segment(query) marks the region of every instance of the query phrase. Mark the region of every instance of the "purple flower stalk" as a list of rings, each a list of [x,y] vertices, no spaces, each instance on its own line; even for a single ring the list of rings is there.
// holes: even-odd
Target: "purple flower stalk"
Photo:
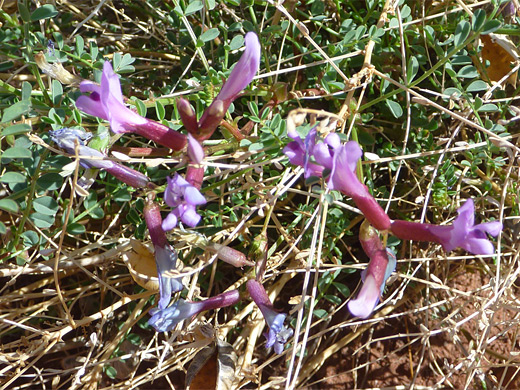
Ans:
[[[184,320],[192,317],[201,312],[226,307],[235,304],[240,301],[240,295],[238,290],[232,290],[207,299],[203,301],[191,302],[181,299],[180,299],[171,306],[165,309],[151,309],[150,313],[152,316],[148,322],[148,324],[154,327],[158,333],[172,330],[179,323]]]
[[[357,163],[362,155],[361,147],[354,141],[349,141],[341,147],[337,148],[334,153],[331,173],[328,182],[329,189],[338,190],[352,198],[365,217],[373,226],[379,230],[386,230],[390,228],[390,220],[388,216],[369,192],[367,187],[359,181],[356,172]]]
[[[285,344],[293,334],[293,330],[283,325],[287,315],[283,313],[278,313],[274,308],[262,284],[256,280],[251,279],[247,281],[246,285],[250,295],[253,300],[257,305],[262,313],[266,322],[269,327],[269,332],[264,334],[267,340],[266,343],[266,348],[274,347],[275,353],[280,354],[283,352]]]
[[[81,81],[80,89],[83,93],[90,92],[90,95],[82,95],[76,101],[76,106],[85,113],[104,119],[110,122],[111,129],[116,133],[134,132],[160,144],[168,147],[176,151],[181,150],[186,146],[186,137],[162,124],[143,117],[125,106],[122,93],[119,77],[113,70],[110,62],[105,61],[100,85],[88,80]]]
[[[168,182],[164,197],[165,202],[173,209],[161,224],[164,231],[172,230],[177,224],[180,218],[182,222],[191,227],[195,227],[199,222],[201,217],[196,211],[196,206],[205,204],[206,200],[199,190],[185,180],[178,174],[176,173],[173,178],[169,177],[167,178]]]
[[[155,258],[159,282],[159,289],[160,297],[158,305],[159,309],[166,309],[170,302],[172,293],[180,291],[183,289],[181,278],[176,278],[167,274],[170,271],[176,270],[177,256],[175,249],[170,246],[167,241],[166,235],[161,226],[162,220],[159,206],[151,201],[147,201],[143,211],[145,219],[155,251]]]
[[[237,63],[217,96],[202,116],[199,122],[198,130],[194,134],[197,139],[201,141],[209,138],[221,122],[224,116],[232,102],[239,94],[242,90],[246,88],[253,79],[257,72],[260,65],[261,49],[259,40],[257,36],[254,32],[248,32],[245,36],[245,50],[241,57]],[[187,108],[180,110],[182,119],[188,131],[193,127],[193,116]],[[182,115],[183,110],[186,114],[184,118]]]
[[[396,263],[396,259],[393,253],[388,249],[384,249],[382,244],[375,229],[364,221],[361,227],[359,238],[365,252],[370,259],[367,269],[363,270],[361,274],[363,285],[357,297],[348,302],[349,311],[354,315],[363,319],[367,318],[371,315],[383,292],[386,281],[395,269]]]
[[[463,206],[458,209],[458,217],[453,221],[452,225],[444,226],[398,220],[392,221],[391,230],[394,235],[403,240],[426,241],[439,243],[443,246],[444,250],[448,252],[458,247],[462,248],[473,254],[480,255],[492,255],[495,251],[494,246],[488,239],[486,233],[492,236],[498,236],[502,229],[502,222],[495,221],[474,225],[474,203],[472,199],[468,199]]]
[[[119,180],[135,188],[155,188],[154,184],[150,182],[147,176],[135,170],[115,162],[105,159],[106,155],[95,149],[89,147],[84,144],[92,135],[79,129],[63,128],[49,132],[52,140],[61,148],[65,150],[72,155],[76,154],[81,157],[80,164],[85,168],[90,168],[103,169]]]

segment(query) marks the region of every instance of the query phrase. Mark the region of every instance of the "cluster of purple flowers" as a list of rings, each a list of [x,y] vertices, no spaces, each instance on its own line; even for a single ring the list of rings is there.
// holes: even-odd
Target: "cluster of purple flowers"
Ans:
[[[178,99],[177,106],[184,126],[188,132],[187,136],[160,123],[143,117],[126,106],[119,79],[108,60],[104,63],[100,85],[84,79],[80,84],[81,95],[76,102],[76,106],[85,113],[108,121],[114,133],[135,133],[176,151],[185,150],[189,162],[185,179],[178,172],[168,179],[163,201],[172,209],[163,221],[159,205],[153,201],[154,196],[148,196],[143,212],[154,248],[159,285],[159,299],[157,308],[150,310],[151,317],[148,323],[158,331],[170,331],[179,323],[201,312],[235,304],[241,299],[238,290],[227,291],[202,301],[188,301],[180,298],[171,304],[172,295],[183,290],[184,286],[177,270],[177,252],[169,243],[165,232],[174,229],[180,222],[193,228],[202,220],[196,208],[205,204],[206,200],[200,190],[205,171],[201,164],[206,154],[200,143],[211,136],[221,122],[231,103],[253,79],[259,69],[261,52],[258,37],[251,32],[245,35],[245,51],[217,96],[199,120],[189,102],[184,99]],[[111,160],[103,153],[86,145],[91,135],[80,129],[65,128],[49,132],[51,137],[58,146],[79,159],[80,164],[86,168],[103,169],[125,183],[136,188],[156,189],[155,185],[144,174]],[[263,286],[255,280],[248,283],[249,294],[258,305],[269,326],[267,348],[274,346],[274,351],[281,354],[285,343],[293,333],[283,325],[286,314],[277,314],[268,298]],[[231,248],[214,243],[207,248],[216,250],[217,257],[238,267],[253,265],[242,253]]]
[[[351,141],[342,144],[337,133],[331,133],[321,139],[315,126],[303,138],[294,130],[288,132],[289,137],[293,139],[283,150],[292,164],[302,166],[305,178],[326,176],[328,189],[339,191],[352,199],[370,225],[380,231],[389,231],[400,239],[440,243],[447,252],[459,247],[478,255],[490,255],[494,253],[494,246],[488,239],[486,233],[496,237],[503,228],[499,220],[475,225],[474,220],[474,204],[472,199],[468,199],[458,211],[458,216],[451,225],[443,226],[399,220],[392,221],[373,197],[366,186],[360,182],[356,171],[363,152],[357,142]],[[389,253],[382,245],[376,232],[367,228],[362,228],[360,235],[362,246],[370,261],[366,271],[362,275],[363,285],[356,299],[351,300],[348,305],[352,314],[361,318],[367,318],[372,313],[383,291],[386,281],[395,268],[395,259],[389,260]]]

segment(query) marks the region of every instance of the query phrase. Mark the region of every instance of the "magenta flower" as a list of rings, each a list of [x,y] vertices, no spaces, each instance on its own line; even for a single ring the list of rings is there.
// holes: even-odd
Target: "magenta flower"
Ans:
[[[196,206],[205,204],[206,201],[204,197],[197,188],[190,184],[179,175],[177,172],[173,178],[169,177],[167,178],[168,182],[164,197],[166,204],[173,208],[173,209],[163,222],[162,227],[164,231],[168,231],[174,228],[180,219],[182,222],[191,227],[195,227],[199,223],[201,216],[196,211]]]
[[[85,93],[90,92],[90,95],[82,95],[76,101],[76,106],[82,111],[90,115],[104,119],[110,122],[111,129],[116,133],[134,132],[158,143],[168,147],[174,150],[182,150],[186,144],[186,137],[162,124],[143,117],[125,106],[122,93],[119,77],[113,70],[110,62],[104,61],[103,70],[100,86],[92,81],[85,80],[81,82],[80,87],[81,92]]]
[[[177,258],[177,252],[168,244],[166,235],[161,226],[162,222],[160,211],[160,207],[155,203],[148,201],[144,207],[143,212],[154,248],[156,265],[159,282],[159,288],[160,298],[158,304],[159,309],[166,309],[170,302],[172,294],[183,289],[182,278],[178,277],[173,277],[170,272],[176,270]]]
[[[274,347],[275,353],[280,354],[283,352],[285,344],[293,334],[293,330],[283,325],[287,314],[277,312],[274,308],[262,284],[251,278],[246,284],[249,294],[260,310],[269,328],[269,332],[264,334],[266,338],[266,348]]]
[[[229,306],[237,303],[241,299],[238,290],[232,290],[207,299],[203,301],[189,302],[183,299],[180,299],[171,306],[164,309],[159,308],[149,310],[152,316],[148,322],[148,324],[154,327],[157,332],[164,332],[172,330],[179,323],[196,315],[201,312]]]
[[[218,126],[226,113],[233,100],[236,99],[240,92],[248,86],[258,71],[260,65],[261,49],[259,40],[257,36],[254,32],[248,32],[245,37],[245,50],[240,59],[234,67],[219,93],[210,106],[206,109],[199,122],[199,128],[195,135],[198,140],[204,140],[209,138]],[[189,110],[183,102],[182,111],[186,113],[184,117],[180,114],[183,120],[188,119],[185,125],[189,132],[193,125],[192,115],[189,115]]]
[[[150,182],[147,176],[133,169],[107,159],[105,154],[95,149],[86,146],[85,143],[92,135],[79,129],[63,128],[49,132],[52,140],[61,148],[67,151],[68,154],[74,155],[77,153],[80,158],[80,164],[85,168],[90,168],[103,169],[119,180],[135,188],[155,188],[154,184]]]
[[[495,251],[494,246],[488,239],[486,233],[492,236],[498,236],[502,229],[502,222],[495,221],[474,225],[474,204],[472,199],[468,199],[463,206],[458,209],[458,217],[453,221],[452,225],[445,226],[396,220],[392,222],[391,229],[392,233],[399,238],[406,240],[424,241],[435,242],[441,244],[445,251],[449,252],[458,247],[462,248],[473,254],[480,255],[492,255]]]
[[[361,158],[362,154],[360,146],[354,141],[349,141],[341,147],[337,148],[334,153],[331,173],[328,182],[329,189],[337,190],[348,196],[352,197],[357,206],[362,212],[371,225],[380,230],[386,230],[390,228],[390,220],[388,216],[369,192],[366,186],[360,182],[356,174],[357,161]]]

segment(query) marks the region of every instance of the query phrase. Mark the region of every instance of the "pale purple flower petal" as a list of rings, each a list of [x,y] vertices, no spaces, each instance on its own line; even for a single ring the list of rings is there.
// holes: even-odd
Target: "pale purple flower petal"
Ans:
[[[188,319],[201,312],[229,306],[239,302],[240,296],[238,290],[231,290],[209,298],[203,301],[193,302],[189,302],[183,299],[180,299],[171,306],[164,309],[159,308],[149,310],[152,316],[148,322],[148,324],[154,327],[159,332],[171,331],[177,324],[186,319]]]
[[[71,129],[65,128],[48,132],[57,145],[73,155],[77,154],[80,158],[80,164],[85,168],[90,168],[103,169],[121,181],[135,188],[144,188],[142,187],[155,188],[154,184],[150,182],[147,176],[133,169],[107,159],[105,154],[95,149],[85,146],[85,142],[92,136],[80,129]]]
[[[245,36],[245,48],[244,52],[227,79],[218,95],[217,100],[230,101],[234,100],[238,94],[248,86],[258,71],[260,65],[261,51],[260,43],[257,35],[253,32],[248,32]]]
[[[495,221],[474,225],[474,204],[472,199],[468,199],[463,206],[458,209],[458,217],[454,220],[452,225],[443,226],[410,222],[397,220],[392,222],[391,230],[398,238],[411,240],[436,242],[442,245],[444,250],[448,252],[458,247],[462,248],[473,254],[480,255],[489,255],[493,254],[495,250],[493,245],[487,238],[486,233],[494,236],[498,236],[502,229],[502,225],[499,221]]]
[[[290,162],[294,165],[302,166],[304,169],[304,177],[307,178],[312,176],[321,177],[324,169],[323,166],[311,162],[311,158],[314,154],[314,150],[316,143],[317,132],[316,127],[313,127],[306,136],[304,141],[301,139],[297,132],[293,131],[288,132],[288,135],[295,140],[284,147],[283,151],[288,157]]]
[[[188,148],[187,153],[190,160],[190,162],[197,163],[195,164],[200,164],[202,161],[204,157],[204,151],[202,147],[198,141],[190,134],[188,134]]]
[[[249,294],[260,310],[269,328],[269,332],[265,333],[266,341],[266,348],[274,347],[275,353],[280,354],[283,352],[284,347],[287,342],[293,335],[293,330],[284,325],[286,314],[277,312],[273,307],[265,290],[261,283],[251,278],[246,284]]]
[[[163,223],[163,230],[172,230],[180,218],[187,226],[194,227],[199,223],[200,217],[196,212],[196,206],[205,204],[206,202],[204,197],[197,188],[193,186],[176,173],[173,178],[169,177],[167,178],[168,182],[164,197],[166,203],[173,208],[170,214]]]
[[[80,85],[81,92],[92,92],[89,96],[84,95],[78,98],[76,102],[77,107],[88,114],[108,120],[113,131],[117,133],[121,133],[133,131],[135,126],[145,124],[147,120],[125,106],[121,89],[119,77],[113,70],[110,62],[105,61],[100,86],[96,85],[90,81],[83,81]]]
[[[158,274],[159,282],[160,299],[158,305],[159,309],[165,309],[170,302],[172,293],[180,291],[184,288],[181,279],[182,278],[169,276],[165,273],[176,270],[177,256],[177,252],[169,245],[164,246],[166,247],[155,246],[155,257]]]
[[[364,319],[368,318],[372,313],[379,300],[380,292],[380,288],[372,275],[367,275],[364,282],[362,287],[356,299],[350,300],[348,303],[348,309],[353,315],[358,317]]]

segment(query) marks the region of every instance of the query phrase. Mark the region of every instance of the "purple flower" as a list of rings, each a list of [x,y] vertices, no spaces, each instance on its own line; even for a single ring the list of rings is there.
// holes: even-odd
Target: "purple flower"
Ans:
[[[106,159],[106,155],[95,149],[85,146],[85,142],[92,136],[80,129],[63,128],[49,132],[52,140],[61,148],[65,150],[72,155],[76,154],[81,157],[80,164],[85,168],[90,168],[103,169],[121,181],[135,188],[144,188],[142,187],[155,188],[154,184],[150,182],[147,176],[135,170],[118,163]]]
[[[363,319],[368,318],[372,313],[379,300],[380,296],[383,292],[386,281],[395,269],[396,263],[396,259],[392,252],[388,250],[376,250],[373,252],[367,269],[363,271],[361,275],[363,283],[362,287],[356,298],[348,301],[348,308],[352,315],[356,316]]]
[[[312,156],[316,145],[316,138],[317,134],[316,127],[313,127],[309,132],[305,138],[305,140],[302,140],[297,132],[293,130],[288,131],[288,136],[294,140],[284,147],[283,151],[287,156],[292,164],[304,167],[304,177],[307,178],[313,176],[321,177],[324,169],[324,167],[310,162]]]
[[[229,306],[236,303],[241,299],[238,290],[232,290],[207,299],[203,301],[193,302],[189,302],[183,299],[180,299],[171,306],[164,309],[159,308],[149,310],[152,316],[148,322],[148,324],[154,327],[158,333],[172,330],[179,323],[184,320],[192,317],[201,312]]]
[[[113,70],[110,62],[104,61],[102,76],[100,85],[88,80],[82,81],[80,85],[80,89],[82,93],[90,92],[90,95],[82,95],[76,101],[76,106],[81,110],[90,115],[98,117],[109,121],[112,131],[119,133],[134,132],[167,147],[177,151],[183,149],[186,144],[186,137],[183,135],[157,122],[146,119],[125,106],[122,93],[119,77]]]
[[[349,141],[341,147],[337,148],[334,153],[331,173],[328,182],[329,189],[337,190],[352,198],[365,217],[373,226],[379,230],[386,230],[390,228],[390,220],[388,216],[369,192],[366,186],[360,182],[356,174],[357,161],[361,158],[362,154],[360,146],[354,141]]]
[[[266,338],[266,348],[274,347],[275,353],[280,354],[283,352],[285,344],[293,334],[293,330],[283,325],[287,314],[277,312],[274,308],[262,284],[256,280],[251,279],[247,281],[246,285],[250,295],[259,308],[269,328],[269,332],[264,334]]]
[[[196,136],[197,140],[203,140],[208,139],[220,123],[232,102],[238,95],[252,81],[260,66],[261,50],[259,39],[254,32],[248,32],[245,37],[245,50],[240,59],[234,67],[219,93],[210,106],[206,109],[199,122],[199,127]],[[188,130],[193,127],[189,125]],[[190,116],[186,115],[187,119]],[[189,123],[193,122],[191,119]]]
[[[96,116],[109,121],[112,131],[118,133],[133,132],[135,125],[141,125],[145,124],[147,120],[125,106],[122,93],[119,77],[113,70],[109,61],[105,61],[103,67],[103,71],[100,85],[87,80],[81,82],[80,87],[81,92],[91,92],[89,96],[84,95],[79,97],[76,102],[76,106],[81,110],[92,116]]]
[[[173,178],[168,177],[168,183],[164,197],[166,203],[174,209],[170,213],[164,220],[162,224],[163,230],[168,231],[174,228],[180,219],[182,222],[191,227],[195,227],[199,222],[201,218],[199,214],[196,211],[196,206],[205,204],[206,202],[204,197],[197,188],[190,184],[179,175],[177,172]]]
[[[168,244],[166,235],[161,226],[162,222],[160,211],[160,207],[155,203],[148,201],[144,207],[143,212],[153,245],[154,245],[156,266],[159,282],[159,289],[160,297],[158,305],[159,309],[166,309],[170,302],[172,293],[180,291],[183,289],[182,279],[179,277],[172,277],[170,272],[176,270],[177,258],[177,252]]]
[[[450,226],[443,226],[419,223],[397,220],[392,222],[391,229],[392,233],[399,238],[407,240],[436,242],[442,245],[444,250],[448,252],[458,247],[462,248],[473,254],[480,255],[492,255],[495,251],[494,246],[488,239],[486,233],[492,236],[498,236],[502,229],[502,222],[495,221],[474,225],[474,204],[472,199],[468,199],[463,206],[458,209],[458,216]]]
[[[201,163],[204,157],[204,151],[202,147],[198,141],[190,134],[188,134],[188,146],[187,153],[190,160],[190,162],[194,163],[199,164]]]

